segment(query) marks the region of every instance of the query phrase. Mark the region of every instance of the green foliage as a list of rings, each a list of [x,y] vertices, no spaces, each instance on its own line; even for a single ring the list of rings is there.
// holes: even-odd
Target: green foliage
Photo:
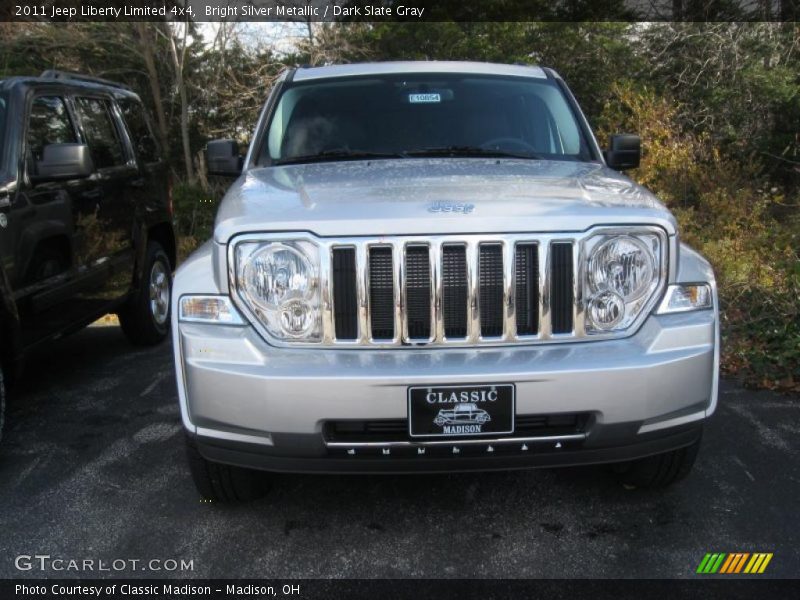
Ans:
[[[583,108],[590,116],[599,114],[611,84],[623,73],[629,72],[637,59],[631,55],[627,34],[632,26],[626,23],[512,22],[433,22],[412,24],[400,23],[360,24],[343,26],[349,48],[357,49],[341,56],[342,60],[469,60],[491,62],[534,64],[554,67],[567,80]]]
[[[794,23],[666,23],[656,26],[639,25],[639,35],[632,42],[632,48],[643,60],[647,70],[637,70],[637,81],[652,85],[660,94],[673,98],[680,107],[678,122],[686,128],[709,135],[720,149],[740,158],[756,154],[771,178],[779,182],[798,185],[797,166],[800,159],[800,137],[797,132],[800,119],[800,55],[796,50],[800,41],[800,28]]]
[[[180,253],[182,259],[201,243],[212,236],[215,215],[222,195],[219,190],[205,189],[201,186],[181,183],[174,186],[173,190],[174,224],[176,232],[181,240]]]
[[[345,23],[309,24],[307,38],[288,56],[267,45],[245,45],[232,29],[221,28],[213,40],[203,38],[191,26],[182,74],[188,105],[190,154],[195,160],[209,138],[232,137],[245,143],[275,76],[285,65],[374,60],[469,60],[548,65],[564,76],[603,142],[609,133],[636,132],[642,135],[645,155],[633,177],[659,195],[680,221],[683,238],[711,259],[718,278],[723,313],[724,369],[756,385],[800,389],[800,264],[797,252],[800,245],[800,29],[796,23],[744,22],[618,23],[601,21],[625,13],[629,4],[618,0],[600,3],[584,0],[556,3],[534,0],[525,4],[524,15],[516,15],[506,0],[487,0],[480,5],[483,15],[505,15],[509,21],[447,22],[448,15],[467,10],[459,0],[443,0],[433,9],[442,21],[419,23]],[[181,146],[181,107],[166,23],[0,24],[0,76],[37,73],[53,67],[125,81],[141,95],[157,128],[173,172],[180,178],[186,167]],[[211,235],[216,208],[227,183],[207,182],[201,176],[196,185],[177,184],[173,196],[182,257]],[[710,11],[731,17],[729,1],[713,2],[673,2],[686,21],[702,21]],[[595,10],[597,22],[571,23],[574,14]],[[550,22],[519,22],[527,14]]]
[[[723,153],[710,135],[685,130],[679,125],[680,105],[646,88],[639,88],[630,82],[612,86],[614,97],[607,104],[601,119],[601,135],[623,130],[639,131],[645,141],[642,165],[633,174],[634,178],[657,194],[672,210],[680,223],[682,238],[711,260],[718,281],[722,318],[724,370],[750,384],[766,387],[800,390],[800,273],[797,247],[800,240],[800,220],[796,212],[787,209],[798,204],[800,194],[788,200],[778,187],[770,186],[760,162],[735,160]]]

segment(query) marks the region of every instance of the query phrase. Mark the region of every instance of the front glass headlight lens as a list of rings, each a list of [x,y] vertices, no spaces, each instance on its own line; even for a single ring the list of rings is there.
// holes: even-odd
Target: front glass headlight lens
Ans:
[[[630,236],[618,236],[603,242],[593,253],[589,263],[589,281],[592,288],[597,290],[606,289],[614,291],[628,301],[635,300],[646,293],[655,275],[655,258],[652,253],[641,240]]]
[[[625,306],[624,301],[620,295],[612,291],[607,290],[594,295],[588,304],[589,312],[589,316],[593,324],[600,330],[609,330],[614,328],[622,319],[625,313]]]
[[[656,233],[632,231],[609,234],[599,234],[588,239],[584,249],[587,260],[584,282],[584,294],[586,310],[586,333],[602,333],[625,330],[636,321],[661,284],[662,240]]]
[[[319,341],[321,334],[321,324],[319,278],[319,248],[310,241],[241,242],[236,247],[237,277],[240,296],[271,335],[286,341]]]
[[[254,252],[244,264],[243,275],[243,285],[246,292],[258,306],[267,309],[274,309],[291,300],[308,298],[312,291],[311,282],[313,271],[308,259],[298,249],[282,244],[273,244]]]

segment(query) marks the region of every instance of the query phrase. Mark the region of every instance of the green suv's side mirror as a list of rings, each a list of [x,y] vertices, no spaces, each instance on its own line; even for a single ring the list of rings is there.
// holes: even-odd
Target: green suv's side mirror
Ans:
[[[63,180],[87,177],[93,173],[94,165],[87,145],[76,143],[58,143],[56,144],[49,144],[43,147],[42,158],[35,163],[35,173],[31,173],[31,179],[37,181]]]

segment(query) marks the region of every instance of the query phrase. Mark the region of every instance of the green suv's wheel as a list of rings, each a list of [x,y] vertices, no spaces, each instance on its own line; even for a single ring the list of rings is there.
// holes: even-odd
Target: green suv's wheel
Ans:
[[[254,500],[263,496],[269,490],[270,484],[268,473],[213,462],[206,459],[199,452],[193,439],[186,435],[186,448],[188,461],[193,481],[198,491],[204,499],[223,503],[244,502]]]
[[[665,453],[655,455],[629,462],[612,465],[612,471],[621,483],[627,486],[644,489],[663,488],[684,478],[689,474],[695,462],[699,449],[701,440],[699,439],[689,446]]]
[[[131,342],[137,345],[153,345],[161,342],[168,335],[170,324],[170,310],[172,283],[170,261],[162,248],[157,242],[148,242],[143,279],[137,292],[118,313],[122,330]]]

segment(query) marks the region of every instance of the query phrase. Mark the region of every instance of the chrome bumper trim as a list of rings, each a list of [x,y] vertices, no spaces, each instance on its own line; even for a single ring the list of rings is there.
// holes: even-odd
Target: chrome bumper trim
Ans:
[[[352,449],[365,448],[398,448],[440,446],[491,445],[500,445],[555,442],[583,441],[588,436],[584,433],[554,436],[537,436],[506,438],[460,439],[417,441],[357,442],[324,442],[328,448]]]

